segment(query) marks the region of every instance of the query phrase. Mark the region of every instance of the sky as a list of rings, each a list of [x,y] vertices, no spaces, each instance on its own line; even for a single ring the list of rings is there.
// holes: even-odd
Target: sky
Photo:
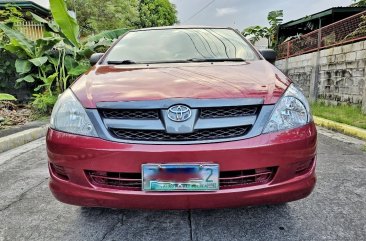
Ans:
[[[284,22],[286,22],[304,17],[311,14],[325,10],[332,7],[345,6],[349,6],[352,2],[352,0],[280,0],[276,1],[266,0],[169,0],[177,6],[180,24],[185,25],[200,25],[217,26],[232,27],[241,30],[249,26],[256,25],[267,26],[267,13],[273,10],[284,10]],[[35,0],[33,1],[47,7],[48,7],[48,0]]]

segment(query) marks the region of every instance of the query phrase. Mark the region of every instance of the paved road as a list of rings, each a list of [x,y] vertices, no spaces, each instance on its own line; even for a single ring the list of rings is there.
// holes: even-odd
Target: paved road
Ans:
[[[318,184],[310,198],[285,205],[273,206],[251,207],[235,209],[190,211],[141,211],[102,209],[86,209],[67,205],[57,202],[52,196],[48,189],[48,175],[44,139],[41,139],[6,153],[0,154],[0,241],[11,240],[153,240],[295,240],[366,240],[366,152],[361,151],[359,146],[342,142],[349,139],[335,135],[330,132],[325,132],[319,136]],[[335,136],[338,140],[328,137]]]

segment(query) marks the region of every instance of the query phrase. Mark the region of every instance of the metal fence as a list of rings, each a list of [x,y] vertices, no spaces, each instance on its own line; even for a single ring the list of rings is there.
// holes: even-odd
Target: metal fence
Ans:
[[[21,32],[27,37],[32,40],[36,40],[42,38],[43,36],[44,31],[44,27],[43,24],[39,23],[36,23],[28,21],[26,22],[17,23],[13,26]]]
[[[318,50],[335,46],[363,39],[366,39],[366,11],[360,13],[331,24],[309,33],[304,35],[302,35],[295,39],[283,43],[278,46],[278,59],[282,59],[291,57],[299,55],[306,53],[313,52]]]

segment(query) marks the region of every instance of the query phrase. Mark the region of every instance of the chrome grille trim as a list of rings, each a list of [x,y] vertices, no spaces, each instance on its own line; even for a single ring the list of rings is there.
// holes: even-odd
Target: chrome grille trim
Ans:
[[[143,101],[136,101],[114,102],[100,102],[96,104],[97,109],[142,109],[146,110],[157,109],[167,109],[175,104],[179,104],[188,106],[193,109],[200,108],[222,107],[241,106],[250,106],[263,105],[264,101],[262,98],[246,98],[224,99],[202,99],[180,98],[174,98],[172,99],[155,100]]]
[[[216,118],[206,119],[198,119],[195,125],[195,129],[201,130],[202,129],[222,128],[240,126],[252,126],[255,122],[257,118],[256,116],[250,116],[246,117],[242,117],[224,118],[220,118],[214,119]]]
[[[140,120],[120,119],[119,120],[113,119],[103,119],[104,123],[108,128],[117,129],[130,129],[135,130],[133,129],[152,130],[165,130],[165,128],[163,124],[160,120]]]
[[[222,128],[240,126],[246,126],[253,125],[257,117],[255,116],[249,116],[247,117],[240,117],[212,119],[199,119],[196,121],[194,129],[197,130]],[[104,124],[109,128],[114,129],[147,130],[165,130],[163,123],[159,120],[139,120],[121,119],[115,120],[117,119],[104,119]]]

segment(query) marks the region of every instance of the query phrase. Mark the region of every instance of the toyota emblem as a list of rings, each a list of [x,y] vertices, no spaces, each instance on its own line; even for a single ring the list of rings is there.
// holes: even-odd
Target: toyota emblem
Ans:
[[[187,120],[191,117],[192,113],[191,109],[189,107],[182,105],[174,105],[168,109],[168,111],[167,115],[170,120],[177,122],[182,122]]]

